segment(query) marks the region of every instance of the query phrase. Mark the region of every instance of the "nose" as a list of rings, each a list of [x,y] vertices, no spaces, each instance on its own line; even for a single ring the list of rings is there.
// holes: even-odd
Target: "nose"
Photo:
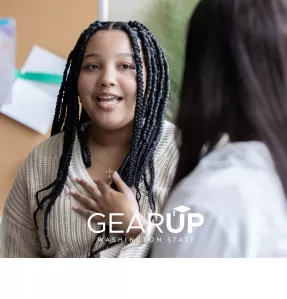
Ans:
[[[103,87],[114,86],[116,85],[116,74],[115,70],[111,67],[107,67],[102,69],[100,78],[99,79],[99,85]]]

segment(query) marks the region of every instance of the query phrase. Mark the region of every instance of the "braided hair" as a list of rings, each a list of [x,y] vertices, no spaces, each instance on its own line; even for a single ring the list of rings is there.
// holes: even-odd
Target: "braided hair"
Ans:
[[[84,108],[80,109],[77,83],[85,50],[88,42],[92,35],[101,30],[121,30],[127,33],[130,39],[134,53],[136,69],[137,90],[133,132],[131,148],[118,172],[123,180],[129,187],[134,186],[136,190],[136,199],[138,203],[142,197],[138,185],[143,181],[146,189],[151,210],[155,212],[155,204],[153,190],[155,180],[154,153],[162,133],[165,113],[169,92],[170,85],[168,65],[162,48],[149,30],[143,25],[135,21],[125,22],[104,22],[96,21],[83,31],[74,48],[69,55],[63,76],[63,80],[59,91],[52,128],[51,137],[63,131],[64,133],[62,154],[60,158],[57,176],[54,182],[36,193],[37,208],[34,214],[34,222],[37,229],[37,213],[44,208],[44,203],[46,203],[44,211],[44,233],[48,249],[50,245],[48,234],[48,217],[53,205],[62,191],[67,179],[74,144],[77,136],[80,143],[83,162],[87,168],[91,166],[91,154],[86,141],[85,134],[82,128],[84,123],[91,121]],[[144,93],[141,52],[142,48],[147,70],[147,80],[146,89]],[[40,200],[39,197],[40,193],[47,190],[51,191]],[[99,251],[93,252],[89,256],[95,256]],[[112,245],[107,243],[101,250]],[[92,246],[92,248],[98,239],[97,237]]]

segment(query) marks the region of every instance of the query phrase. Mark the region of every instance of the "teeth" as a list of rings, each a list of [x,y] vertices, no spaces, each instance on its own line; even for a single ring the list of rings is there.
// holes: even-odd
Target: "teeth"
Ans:
[[[102,96],[98,97],[98,100],[101,102],[109,104],[108,103],[114,104],[112,103],[117,103],[120,99],[120,98],[115,96],[111,96],[107,95],[108,96]]]
[[[112,96],[101,96],[97,98],[105,100],[115,99],[118,99],[118,97]]]
[[[105,99],[99,98],[98,97],[98,101],[101,103],[108,105],[117,104],[120,100],[120,98]]]
[[[118,102],[119,101],[115,101],[111,102],[103,102],[107,105],[112,105]]]
[[[114,103],[119,102],[119,99],[108,100],[104,100],[100,99],[100,102],[103,103]]]

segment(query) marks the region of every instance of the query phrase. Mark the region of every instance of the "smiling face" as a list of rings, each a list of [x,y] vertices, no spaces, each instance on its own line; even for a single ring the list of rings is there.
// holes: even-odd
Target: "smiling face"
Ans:
[[[101,31],[97,32],[90,38],[85,51],[78,82],[78,92],[82,105],[94,124],[103,129],[110,130],[119,129],[133,122],[136,102],[136,92],[137,88],[136,75],[136,67],[131,43],[128,36],[124,31],[118,30],[112,30],[108,31]],[[143,75],[145,82],[145,68],[143,64]]]

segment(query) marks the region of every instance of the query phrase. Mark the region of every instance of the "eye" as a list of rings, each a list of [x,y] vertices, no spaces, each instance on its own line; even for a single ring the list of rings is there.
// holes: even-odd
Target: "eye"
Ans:
[[[125,63],[121,65],[121,68],[125,70],[132,69],[133,69],[135,68],[130,65],[126,63]]]
[[[85,66],[84,69],[87,70],[92,70],[97,69],[100,67],[98,65],[94,64],[89,64]]]

